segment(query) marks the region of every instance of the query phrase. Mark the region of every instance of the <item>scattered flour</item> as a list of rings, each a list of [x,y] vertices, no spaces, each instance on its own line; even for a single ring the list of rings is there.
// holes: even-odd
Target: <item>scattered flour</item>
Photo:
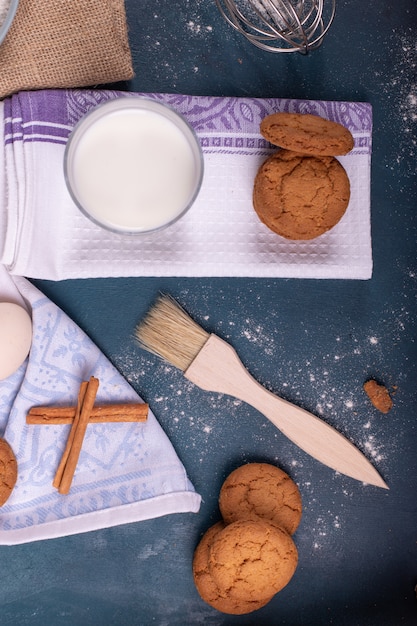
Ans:
[[[400,35],[394,32],[395,41],[392,48],[395,59],[390,74],[386,75],[386,67],[381,73],[381,77],[384,81],[385,96],[387,100],[395,99],[394,113],[398,114],[401,123],[400,132],[397,139],[398,147],[397,164],[409,168],[408,174],[415,175],[415,164],[414,160],[417,155],[417,45],[414,29],[410,29],[410,34],[406,33]]]
[[[276,325],[266,321],[264,325],[259,323],[258,318],[242,317],[240,308],[236,302],[235,313],[231,313],[229,321],[217,322],[217,328],[213,328],[208,315],[200,319],[208,331],[217,333],[231,343],[238,343],[242,361],[246,360],[250,369],[251,355],[255,351],[257,361],[262,360],[271,363],[271,381],[258,381],[274,393],[309,410],[330,423],[341,432],[353,440],[372,461],[379,462],[384,461],[384,450],[378,435],[378,423],[361,389],[367,367],[373,366],[378,371],[379,363],[385,361],[382,333],[371,332],[363,337],[335,335],[334,350],[310,355],[306,360],[296,354],[291,362],[283,360],[280,349],[282,339],[279,333],[272,334],[268,330]],[[170,429],[182,428],[184,423],[196,430],[196,439],[217,438],[221,429],[218,413],[236,415],[241,411],[242,402],[238,399],[211,394],[204,394],[209,405],[208,416],[198,416],[195,410],[196,398],[193,392],[194,386],[175,368],[160,361],[156,366],[153,357],[139,356],[134,345],[130,355],[125,353],[120,363],[116,365],[133,385],[140,390],[142,373],[152,369],[154,388],[158,388],[158,379],[167,391],[148,400],[158,416],[169,412]],[[205,310],[204,302],[201,298],[193,305],[190,301],[191,295],[188,291],[184,298],[191,310]],[[352,369],[357,372],[358,385],[352,387]],[[140,371],[135,371],[128,360],[140,362]],[[389,327],[383,317],[384,336],[389,336]],[[203,445],[202,458],[209,453],[209,445]],[[390,315],[395,329],[400,328],[392,319],[398,317]],[[253,435],[262,438],[262,429]],[[405,331],[406,323],[402,323],[401,327]]]
[[[288,348],[287,328],[279,322],[279,311],[265,310],[264,302],[259,301],[259,311],[255,305],[250,316],[241,314],[244,308],[238,297],[229,306],[230,313],[227,319],[214,319],[208,314],[195,318],[208,331],[220,335],[236,347],[242,360],[257,378],[256,367],[262,365],[262,373],[269,372],[270,380],[257,379],[264,387],[321,417],[350,439],[384,475],[385,466],[400,444],[401,434],[390,428],[389,446],[384,435],[386,417],[376,413],[369,404],[361,386],[370,370],[386,376],[394,343],[399,341],[414,322],[406,301],[398,300],[396,311],[389,304],[379,312],[378,322],[359,336],[350,328],[336,332],[333,338],[327,332],[315,342],[326,347],[312,352],[311,340],[307,345],[308,355],[302,340],[292,353]],[[120,362],[115,364],[131,384],[143,395],[181,456],[185,446],[190,456],[203,468],[212,463],[212,451],[224,449],[228,453],[230,441],[223,438],[224,420],[237,420],[245,409],[241,400],[202,391],[203,405],[199,404],[199,392],[177,369],[130,345],[121,351]],[[358,495],[354,483],[350,486],[339,473],[328,474],[334,482],[339,501],[329,510],[323,510],[320,495],[323,485],[312,476],[310,461],[302,454],[298,455],[291,443],[286,441],[278,430],[271,435],[270,422],[259,420],[251,435],[252,445],[245,450],[237,449],[243,463],[252,460],[251,451],[272,450],[271,460],[291,474],[298,484],[312,520],[312,532],[308,534],[309,549],[324,550],[331,546],[330,535],[344,530],[344,505]],[[177,297],[192,314],[212,309],[214,305],[210,289],[201,293],[185,288]],[[409,292],[407,281],[416,281],[417,271],[403,267],[405,293]],[[150,381],[154,396],[146,397]],[[220,306],[223,296],[216,293]],[[386,380],[388,385],[402,382]]]
[[[180,82],[191,74],[199,74],[200,66],[196,64],[196,59],[200,56],[194,52],[193,47],[201,45],[200,50],[209,46],[214,30],[211,24],[211,16],[207,2],[203,0],[189,0],[178,7],[178,11],[168,13],[156,11],[153,15],[154,20],[151,28],[144,35],[148,49],[155,51],[155,66],[152,71],[158,71],[158,64],[162,65],[164,78],[169,82],[169,91],[180,89]],[[189,49],[187,57],[190,61],[179,68],[177,50],[173,49],[170,34],[174,29],[181,29],[184,33],[184,41]]]
[[[186,25],[189,32],[193,35],[198,35],[206,33],[211,33],[213,29],[210,25],[206,26],[202,26],[201,24],[194,20],[189,20]]]
[[[230,344],[239,332],[241,334],[240,346],[248,346],[248,355],[256,349],[257,359],[261,354],[271,365],[271,372],[274,376],[273,382],[260,381],[265,387],[321,417],[354,441],[370,460],[380,463],[385,459],[383,445],[378,435],[378,423],[369,407],[361,386],[363,366],[383,358],[382,344],[377,334],[371,333],[360,340],[351,336],[350,341],[337,335],[334,340],[335,351],[311,356],[303,361],[295,358],[293,362],[282,362],[278,341],[276,335],[270,335],[260,323],[247,317],[238,321],[238,316],[219,326],[227,333],[211,328],[209,316],[205,316],[204,323],[209,330],[225,336],[231,333]],[[221,430],[220,414],[232,417],[241,411],[242,403],[239,399],[204,393],[208,406],[208,414],[200,416],[196,413],[196,399],[193,385],[175,368],[161,361],[156,366],[153,357],[149,356],[149,361],[133,347],[131,355],[125,354],[120,364],[116,364],[135,387],[141,389],[141,373],[152,369],[154,386],[158,389],[158,380],[161,380],[161,387],[167,390],[165,394],[159,394],[148,400],[156,415],[168,421],[170,430],[192,428],[195,433],[195,445],[202,448],[199,454],[201,463],[210,452],[209,440],[213,441],[217,439]],[[353,366],[358,372],[358,386],[353,388],[347,372],[351,373]],[[302,463],[295,460],[288,462],[291,467],[302,469]],[[137,373],[128,360],[140,362],[141,366]],[[262,427],[252,436],[262,441]],[[169,418],[163,416],[169,412]],[[277,457],[278,463],[283,461]]]
[[[150,558],[154,556],[157,556],[165,551],[168,545],[168,541],[164,539],[158,539],[151,546],[151,544],[143,546],[137,556],[138,560],[142,561]]]

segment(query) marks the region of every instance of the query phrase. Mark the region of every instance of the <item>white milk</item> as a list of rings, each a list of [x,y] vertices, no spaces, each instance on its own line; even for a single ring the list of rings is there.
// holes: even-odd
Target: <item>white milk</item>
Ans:
[[[152,230],[165,225],[179,216],[190,203],[196,190],[196,179],[198,175],[198,166],[195,155],[188,139],[173,121],[154,111],[125,108],[108,113],[88,126],[76,143],[72,158],[72,186],[79,203],[92,217],[110,228],[138,231]]]

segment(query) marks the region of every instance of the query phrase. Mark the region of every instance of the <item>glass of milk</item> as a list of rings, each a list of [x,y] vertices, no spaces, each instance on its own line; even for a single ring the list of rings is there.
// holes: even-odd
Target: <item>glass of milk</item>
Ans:
[[[67,186],[72,198],[81,211],[95,223],[111,231],[126,234],[147,234],[163,229],[179,220],[189,209],[198,195],[203,177],[203,159],[201,147],[195,132],[185,119],[170,107],[158,101],[143,96],[126,96],[111,100],[94,108],[81,119],[72,131],[66,147],[64,159],[64,173]]]

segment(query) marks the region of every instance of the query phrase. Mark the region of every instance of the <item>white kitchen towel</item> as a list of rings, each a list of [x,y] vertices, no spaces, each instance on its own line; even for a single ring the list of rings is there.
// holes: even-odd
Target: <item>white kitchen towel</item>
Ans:
[[[183,219],[154,238],[112,234],[91,223],[75,206],[66,188],[63,171],[63,159],[66,142],[75,123],[91,108],[108,99],[136,95],[131,93],[100,90],[41,90],[19,93],[0,102],[0,183],[3,194],[0,205],[0,260],[13,274],[36,278],[57,280],[71,278],[132,276],[214,276],[368,279],[372,276],[372,259],[370,213],[370,170],[372,135],[372,109],[370,104],[362,103],[173,95],[163,94],[142,94],[166,103],[184,115],[196,131],[203,149],[205,169],[204,181],[196,202]],[[252,207],[252,190],[256,170],[273,149],[258,132],[261,119],[276,110],[311,113],[340,122],[350,129],[356,143],[350,154],[339,158],[351,181],[351,199],[347,210],[341,221],[330,231],[311,241],[289,241],[269,231],[258,219]]]
[[[198,512],[201,498],[195,491],[172,445],[150,409],[147,423],[105,423],[88,425],[74,479],[69,495],[62,495],[51,485],[68,437],[70,425],[26,425],[26,415],[31,406],[76,404],[80,382],[94,376],[100,380],[97,403],[142,402],[138,395],[95,345],[71,319],[27,280],[21,277],[10,277],[4,267],[0,265],[0,301],[13,301],[25,305],[33,317],[33,340],[29,357],[16,373],[0,382],[0,433],[11,446],[17,458],[18,478],[10,497],[0,509],[0,544],[9,545],[68,535],[181,512]]]

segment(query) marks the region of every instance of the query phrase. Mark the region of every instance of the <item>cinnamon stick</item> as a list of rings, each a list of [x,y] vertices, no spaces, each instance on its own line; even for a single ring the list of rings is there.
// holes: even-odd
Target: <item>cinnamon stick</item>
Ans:
[[[92,408],[93,408],[99,384],[99,380],[92,376],[89,381],[85,393],[79,418],[74,429],[74,435],[59,487],[60,494],[68,494],[71,486],[72,481],[78,461],[89,420]]]
[[[77,428],[86,391],[88,386],[88,382],[82,382],[80,386],[76,409],[74,409],[74,419],[68,437],[67,442],[52,484],[55,488],[59,489],[64,471],[72,445],[75,433]]]
[[[91,412],[89,423],[122,422],[146,422],[148,415],[149,405],[144,403],[127,403],[125,404],[118,404],[98,405],[94,406]],[[72,424],[75,418],[77,407],[73,406],[35,406],[30,409],[26,417],[26,424],[44,425],[47,424],[53,425]]]

